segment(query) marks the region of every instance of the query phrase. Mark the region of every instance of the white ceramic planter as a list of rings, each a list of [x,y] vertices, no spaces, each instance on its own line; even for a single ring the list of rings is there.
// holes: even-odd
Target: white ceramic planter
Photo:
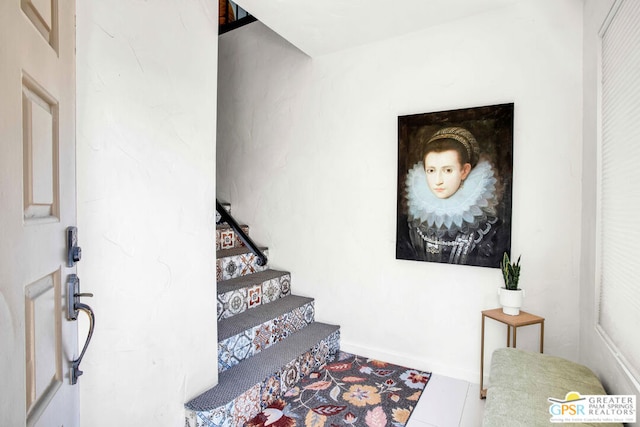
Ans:
[[[508,290],[503,287],[498,290],[499,301],[503,308],[503,313],[510,315],[517,315],[520,313],[520,309],[525,293],[523,289],[513,290]]]

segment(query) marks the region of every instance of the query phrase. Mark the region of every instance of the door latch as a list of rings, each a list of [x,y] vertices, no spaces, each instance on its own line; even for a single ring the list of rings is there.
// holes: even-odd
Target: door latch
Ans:
[[[77,227],[71,226],[66,229],[67,235],[67,267],[72,268],[81,258],[82,254],[81,249],[78,245]]]

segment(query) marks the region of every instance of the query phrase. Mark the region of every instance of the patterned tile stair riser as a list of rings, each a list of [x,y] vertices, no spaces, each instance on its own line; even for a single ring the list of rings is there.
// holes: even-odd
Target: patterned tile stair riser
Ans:
[[[216,228],[216,250],[231,249],[237,247],[244,246],[244,244],[240,238],[230,226],[226,225],[218,225]],[[245,225],[242,225],[241,228],[245,234],[249,235],[249,227]]]
[[[277,400],[284,393],[294,387],[299,380],[332,362],[339,351],[340,333],[338,329],[326,338],[321,340],[314,348],[302,354],[287,364],[280,370],[271,374],[260,383],[256,384],[227,404],[223,405],[211,410],[195,410],[187,409],[185,427],[242,427],[252,418]]]
[[[217,298],[217,312],[218,320],[229,318],[244,312],[249,309],[266,304],[291,294],[291,278],[290,273],[273,270],[266,270],[257,274],[251,275],[261,283],[256,283],[248,280],[243,277],[232,279],[219,283],[219,288]]]
[[[432,374],[351,354],[340,352],[336,361],[302,379],[300,383],[286,391],[281,399],[274,402],[247,423],[246,427],[304,427],[357,426],[380,427],[387,426],[404,427]]]
[[[267,266],[259,266],[257,262],[258,260],[257,256],[243,247],[226,250],[232,253],[222,257],[218,256],[216,260],[216,277],[218,282],[247,275],[266,270]],[[268,250],[261,248],[261,249],[268,258]]]

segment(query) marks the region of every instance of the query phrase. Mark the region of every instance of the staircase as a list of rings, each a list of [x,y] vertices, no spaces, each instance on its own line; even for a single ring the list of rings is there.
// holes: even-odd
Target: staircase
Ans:
[[[291,294],[291,276],[289,272],[275,270],[259,265],[258,257],[249,250],[228,224],[217,224],[216,236],[218,347],[218,384],[186,404],[186,427],[232,427],[241,426],[296,384],[302,378],[332,361],[339,349],[339,326],[315,322],[314,299]],[[250,228],[243,224],[242,229],[248,236]],[[267,248],[259,248],[267,255]]]

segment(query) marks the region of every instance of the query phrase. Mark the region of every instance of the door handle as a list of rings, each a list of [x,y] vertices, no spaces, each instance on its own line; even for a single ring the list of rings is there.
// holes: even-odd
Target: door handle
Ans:
[[[80,280],[76,274],[70,274],[67,279],[67,319],[71,321],[77,320],[78,312],[82,311],[88,316],[90,321],[88,334],[79,357],[71,362],[71,385],[77,384],[77,379],[84,373],[79,368],[81,362],[88,347],[90,341],[92,337],[95,325],[95,316],[92,307],[79,301],[81,297],[93,297],[93,293],[79,293]]]

